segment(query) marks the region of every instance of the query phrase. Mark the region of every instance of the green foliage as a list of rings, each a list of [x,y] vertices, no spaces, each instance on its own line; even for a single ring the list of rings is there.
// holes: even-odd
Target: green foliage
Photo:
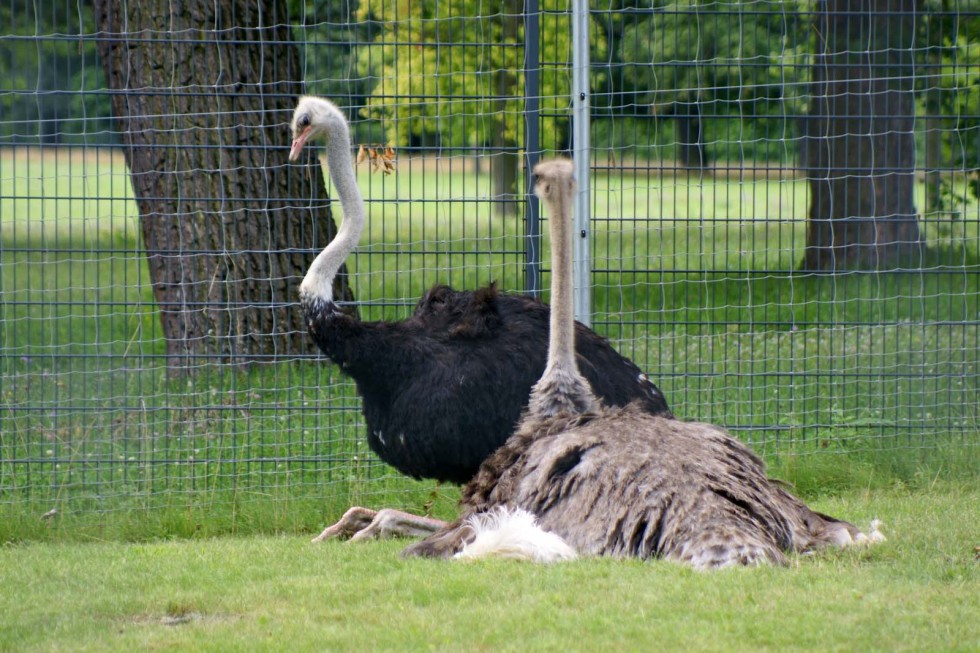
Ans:
[[[930,74],[923,77],[919,85],[921,110],[925,115],[935,117],[935,123],[928,125],[939,132],[926,136],[940,139],[940,159],[943,168],[951,168],[973,173],[966,180],[958,180],[948,176],[942,179],[940,203],[934,208],[949,211],[961,211],[968,195],[980,199],[980,97],[980,51],[980,0],[964,0],[954,3],[947,0],[927,0],[925,17],[920,24],[919,41],[926,53],[921,57]]]
[[[712,157],[733,160],[779,158],[780,151],[769,152],[765,142],[793,137],[793,128],[785,123],[785,116],[800,115],[806,110],[806,83],[809,77],[807,53],[813,46],[798,2],[703,2],[696,0],[678,0],[674,2],[656,2],[651,10],[622,27],[615,49],[623,67],[620,81],[626,105],[646,107],[652,117],[692,117],[702,122],[702,142],[711,144]]]
[[[95,143],[111,141],[110,97],[101,90],[106,87],[104,74],[94,41],[84,37],[94,32],[94,20],[89,3],[67,4],[18,0],[0,6],[0,91],[0,139],[5,143]]]
[[[380,28],[376,23],[354,19],[358,12],[359,0],[347,0],[340,2],[329,0],[288,0],[287,4],[297,47],[306,72],[306,92],[330,98],[340,105],[349,108],[351,118],[355,121],[360,110],[366,103],[374,81],[369,77],[357,73],[357,54],[365,48],[361,44],[370,43]],[[372,120],[356,127],[361,142],[377,143],[386,139],[381,125]]]
[[[803,0],[752,2],[683,0],[615,1],[592,11],[592,84],[598,146],[621,148],[642,143],[660,147],[676,139],[672,132],[646,124],[670,111],[690,112],[696,103],[704,120],[704,137],[716,158],[733,160],[785,158],[795,153],[796,124],[786,118],[803,115],[807,109],[810,54],[814,49],[813,3]],[[512,1],[502,8],[468,0],[414,2],[287,0],[310,91],[335,98],[370,120],[358,127],[361,141],[448,147],[520,146],[523,142],[523,4]],[[17,1],[0,5],[0,75],[4,92],[0,94],[0,137],[7,143],[99,143],[114,141],[109,97],[94,41],[84,37],[95,32],[91,6]],[[927,0],[914,41],[920,116],[943,115],[943,167],[970,171],[980,168],[980,75],[975,64],[980,58],[978,0]],[[568,76],[570,28],[566,2],[541,4],[541,81],[543,149],[561,149],[567,145]],[[980,193],[980,179],[974,175],[964,180],[943,180],[944,211],[961,205],[963,195]],[[601,122],[612,119],[618,123],[604,128]],[[611,132],[629,133],[618,141]],[[640,132],[657,132],[652,141]],[[659,158],[652,149],[641,156]]]
[[[523,143],[524,73],[524,22],[520,15],[521,3],[509,2],[504,7],[468,0],[409,2],[390,3],[384,0],[364,0],[358,10],[358,20],[383,23],[387,27],[375,36],[373,47],[363,48],[357,57],[360,76],[378,80],[364,114],[384,122],[388,138],[393,144],[404,146],[415,141],[445,147],[517,146]],[[563,144],[564,115],[569,94],[570,20],[562,2],[542,2],[542,60],[550,63],[541,69],[539,93],[553,109],[542,118],[542,149],[555,149]],[[606,45],[602,37],[592,40],[593,57],[604,58]]]
[[[756,115],[755,106],[761,107],[763,115],[771,111],[769,101],[785,100],[785,92],[798,93],[809,42],[798,35],[806,33],[803,18],[795,2],[702,2],[698,0],[680,0],[662,4],[648,17],[624,28],[619,48],[621,60],[633,62],[624,76],[627,88],[638,94],[640,102],[662,107],[677,102],[704,102],[708,106],[717,106],[719,114],[730,115],[729,104],[744,108],[746,118]],[[784,111],[802,110],[797,94],[795,106],[777,105]]]

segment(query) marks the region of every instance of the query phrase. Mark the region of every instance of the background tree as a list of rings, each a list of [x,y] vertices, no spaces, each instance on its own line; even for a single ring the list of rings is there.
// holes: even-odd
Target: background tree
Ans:
[[[442,148],[489,148],[494,205],[498,213],[512,211],[514,203],[506,200],[517,195],[516,181],[520,167],[524,125],[524,29],[522,0],[509,0],[496,4],[470,0],[439,1],[435,0],[393,4],[384,0],[362,0],[356,18],[386,26],[374,39],[375,44],[389,44],[382,48],[364,48],[358,64],[361,76],[377,79],[365,114],[382,122],[390,143],[403,147],[416,143]],[[566,8],[564,3],[544,1],[540,39],[541,59],[550,63],[540,71],[540,94],[547,105],[542,107],[542,149],[567,148],[567,119],[569,76],[562,63],[571,61],[569,16],[557,12]],[[593,32],[593,55],[601,57],[606,49],[601,32]]]
[[[925,197],[924,216],[932,220],[960,216],[969,196],[980,199],[980,178],[975,174],[980,165],[980,69],[975,64],[980,58],[980,0],[925,0],[925,12],[919,23],[916,45],[926,52],[920,62],[918,84],[921,100],[920,109],[925,117],[924,154],[925,176]],[[952,170],[961,170],[968,173],[964,186]]]
[[[69,11],[53,2],[38,3],[31,0],[11,0],[0,5],[0,36],[32,37],[0,41],[0,75],[4,92],[0,92],[0,139],[9,144],[60,144],[82,142],[89,144],[109,141],[110,115],[108,95],[99,91],[106,85],[94,42],[82,37],[94,31],[91,8],[84,3]]]
[[[99,31],[119,37],[98,42],[112,99],[135,192],[154,293],[158,302],[171,368],[186,368],[205,356],[227,363],[242,363],[261,357],[312,351],[296,300],[296,288],[313,254],[334,234],[322,173],[316,158],[308,165],[289,170],[285,164],[290,138],[287,125],[298,95],[303,91],[302,72],[283,3],[246,0],[198,0],[177,4],[164,0],[120,4],[105,0],[95,0],[95,18]],[[336,296],[352,299],[343,273],[335,289]]]
[[[919,264],[922,243],[913,196],[915,163],[914,122],[915,109],[913,48],[916,14],[921,11],[921,0],[827,0],[819,4],[815,20],[818,43],[812,69],[812,102],[806,125],[803,159],[809,182],[811,200],[803,268],[808,270],[885,269]]]
[[[306,92],[331,99],[348,113],[348,117],[361,142],[379,143],[385,138],[383,126],[374,121],[358,119],[374,84],[373,79],[358,74],[357,55],[360,44],[371,42],[383,27],[371,22],[357,20],[360,0],[286,0],[293,25],[292,30],[306,79]]]
[[[794,1],[776,3],[704,2],[697,0],[678,0],[650,3],[621,27],[616,56],[623,64],[620,83],[625,93],[632,93],[634,104],[646,106],[653,117],[673,119],[675,127],[675,159],[684,167],[699,169],[709,163],[706,142],[731,140],[727,134],[738,133],[742,142],[757,137],[772,138],[770,130],[782,129],[783,118],[797,106],[801,68],[792,64],[804,54],[807,43],[798,7]],[[711,127],[718,137],[706,135]]]

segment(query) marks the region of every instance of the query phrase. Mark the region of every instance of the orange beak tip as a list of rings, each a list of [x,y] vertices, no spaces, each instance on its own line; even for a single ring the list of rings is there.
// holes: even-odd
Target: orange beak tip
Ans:
[[[292,143],[289,155],[289,161],[295,161],[299,158],[300,153],[309,137],[310,133],[310,128],[308,127],[295,137]]]

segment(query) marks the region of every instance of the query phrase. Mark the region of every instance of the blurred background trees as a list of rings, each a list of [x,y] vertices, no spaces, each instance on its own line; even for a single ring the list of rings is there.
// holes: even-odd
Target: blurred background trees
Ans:
[[[592,8],[593,142],[597,152],[696,171],[721,167],[802,169],[811,181],[809,247],[802,267],[815,270],[907,264],[920,246],[916,220],[962,220],[964,205],[980,195],[980,40],[980,0],[797,0],[754,2],[679,0],[611,1]],[[392,3],[375,0],[283,0],[282,19],[290,21],[308,91],[328,95],[350,110],[360,139],[397,146],[406,154],[440,151],[471,155],[475,165],[488,162],[498,211],[515,210],[524,141],[525,67],[540,65],[541,149],[567,149],[569,33],[566,2],[540,2],[539,62],[525,62],[525,3],[516,0],[490,5],[471,0]],[[0,77],[6,81],[0,96],[0,145],[117,142],[91,7],[12,0],[0,6]],[[916,206],[910,189],[917,169],[927,184],[922,206]],[[870,243],[904,243],[888,252]]]

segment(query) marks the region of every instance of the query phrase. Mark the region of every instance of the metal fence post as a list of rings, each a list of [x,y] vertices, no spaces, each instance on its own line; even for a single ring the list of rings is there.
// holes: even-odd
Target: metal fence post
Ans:
[[[525,175],[526,191],[525,232],[526,236],[525,293],[539,298],[541,289],[541,245],[539,200],[533,191],[534,181],[531,172],[540,158],[540,63],[539,59],[540,17],[538,0],[525,0],[524,56],[525,104],[524,118],[525,122]]]
[[[573,267],[575,307],[576,319],[587,326],[591,325],[590,237],[590,137],[589,38],[589,3],[585,0],[574,0],[572,16],[573,60],[572,96],[573,154],[575,172],[578,188],[575,196],[574,207],[575,231]]]

